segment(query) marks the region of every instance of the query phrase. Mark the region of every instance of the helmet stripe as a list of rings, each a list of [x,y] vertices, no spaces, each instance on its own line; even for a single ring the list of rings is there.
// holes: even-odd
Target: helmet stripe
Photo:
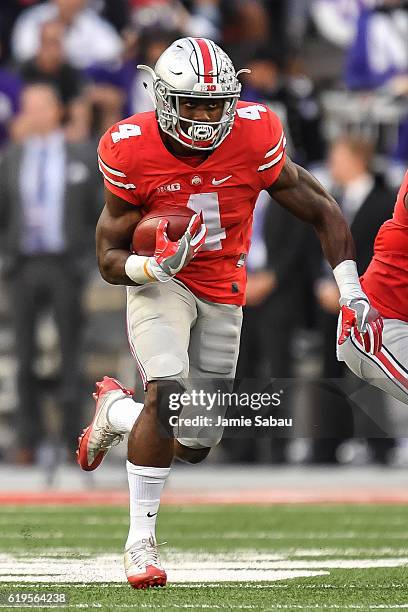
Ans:
[[[193,48],[194,53],[197,64],[197,70],[198,82],[202,82],[202,76],[204,73],[204,67],[203,58],[200,49],[199,44],[198,46],[197,41],[198,40],[191,37],[187,39],[190,41],[190,42]],[[194,69],[194,64],[193,67]]]
[[[215,75],[214,76],[215,68],[208,44],[205,39],[197,38],[196,40],[199,46],[203,60],[204,68],[204,83],[214,83]]]

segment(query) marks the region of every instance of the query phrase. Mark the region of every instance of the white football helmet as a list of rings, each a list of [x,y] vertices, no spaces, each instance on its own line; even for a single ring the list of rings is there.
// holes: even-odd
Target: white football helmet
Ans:
[[[208,39],[187,37],[177,40],[165,50],[159,58],[154,69],[144,65],[138,65],[138,68],[147,70],[153,78],[153,95],[159,124],[162,131],[189,148],[202,151],[212,151],[222,143],[232,128],[236,106],[241,90],[241,85],[237,77],[243,72],[249,72],[249,70],[236,71],[230,58],[220,47]],[[217,122],[197,122],[180,116],[180,98],[198,98],[220,98],[225,101],[221,119]]]

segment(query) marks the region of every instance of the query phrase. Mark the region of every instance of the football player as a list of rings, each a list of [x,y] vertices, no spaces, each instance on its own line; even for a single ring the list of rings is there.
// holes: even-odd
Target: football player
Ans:
[[[166,574],[161,565],[154,533],[160,498],[174,456],[191,464],[201,462],[221,439],[222,431],[212,427],[194,437],[166,438],[158,432],[158,406],[168,408],[170,394],[183,392],[183,379],[234,378],[237,360],[246,281],[245,262],[249,247],[254,205],[261,190],[266,189],[279,204],[315,227],[338,284],[342,302],[353,315],[358,331],[372,340],[372,350],[381,347],[381,326],[377,311],[371,307],[358,279],[352,237],[335,201],[309,173],[291,161],[285,151],[286,140],[280,119],[264,105],[239,101],[241,87],[236,70],[227,54],[209,39],[183,38],[173,43],[159,58],[154,70],[140,65],[151,73],[156,111],[135,115],[116,124],[102,137],[99,147],[99,165],[105,181],[106,203],[97,226],[97,254],[102,277],[109,283],[127,286],[127,317],[130,346],[144,382],[146,392],[144,406],[133,401],[131,391],[107,376],[97,385],[95,417],[79,441],[78,460],[83,470],[95,470],[111,446],[129,432],[127,469],[130,493],[130,527],[125,549],[125,572],[132,587],[141,588],[166,584]],[[176,243],[167,239],[165,219],[158,225],[155,255],[146,257],[129,252],[134,229],[145,213],[170,204],[186,206],[196,211],[184,236]]]
[[[368,349],[369,337],[361,334],[355,324],[354,314],[345,308],[339,316],[338,353],[339,360],[344,361],[357,376],[379,388],[408,405],[408,171],[397,196],[393,217],[382,225],[377,235],[374,246],[374,255],[366,271],[361,279],[363,290],[383,318],[383,341],[382,348],[373,354]],[[343,334],[346,329],[350,329],[350,333]]]

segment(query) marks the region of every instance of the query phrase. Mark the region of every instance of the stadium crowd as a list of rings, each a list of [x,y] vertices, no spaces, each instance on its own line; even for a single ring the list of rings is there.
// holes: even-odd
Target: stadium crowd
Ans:
[[[1,268],[0,335],[0,457],[23,464],[48,460],[52,441],[59,437],[70,450],[84,421],[84,411],[92,408],[87,399],[94,379],[106,372],[118,376],[121,371],[132,385],[135,367],[127,359],[120,291],[104,286],[98,276],[94,255],[94,227],[103,202],[95,155],[97,140],[108,127],[125,116],[153,109],[137,63],[153,66],[164,49],[175,39],[188,35],[212,38],[230,54],[237,68],[248,67],[252,73],[244,75],[242,99],[264,103],[277,113],[285,126],[290,156],[315,174],[333,192],[350,224],[357,248],[357,263],[361,274],[371,258],[374,238],[382,222],[391,216],[395,192],[408,163],[408,3],[404,0],[47,0],[3,0],[0,10],[0,246]],[[256,209],[252,248],[248,262],[248,287],[238,377],[311,378],[341,378],[345,371],[335,356],[335,331],[338,308],[338,290],[324,264],[314,232],[261,195]],[[302,410],[312,422],[318,413],[325,433],[319,440],[226,440],[218,457],[238,461],[309,461],[326,462],[374,459],[386,463],[404,446],[404,441],[371,437],[366,443],[348,443],[350,408],[345,400],[316,390],[291,398],[291,412]],[[377,392],[377,404],[384,407],[386,400]]]

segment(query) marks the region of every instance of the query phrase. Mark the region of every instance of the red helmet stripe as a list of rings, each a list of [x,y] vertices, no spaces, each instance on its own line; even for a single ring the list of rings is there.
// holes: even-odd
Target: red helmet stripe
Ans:
[[[215,67],[213,63],[208,44],[204,39],[197,38],[196,41],[199,46],[203,60],[204,70],[204,83],[213,83],[215,78]]]

